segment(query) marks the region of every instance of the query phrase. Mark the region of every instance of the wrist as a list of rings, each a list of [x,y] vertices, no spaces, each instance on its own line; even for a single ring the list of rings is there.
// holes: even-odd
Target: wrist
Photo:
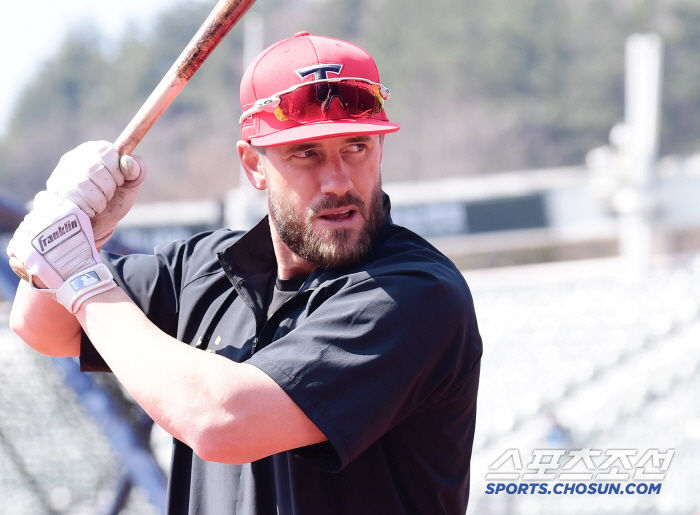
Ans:
[[[100,263],[85,269],[70,277],[56,290],[56,300],[72,313],[75,314],[86,300],[101,293],[116,287],[113,277],[106,265]]]

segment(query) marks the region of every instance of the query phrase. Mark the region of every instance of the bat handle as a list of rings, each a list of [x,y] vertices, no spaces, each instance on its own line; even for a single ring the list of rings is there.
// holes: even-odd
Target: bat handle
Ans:
[[[192,76],[231,29],[252,5],[256,0],[220,0],[197,32],[125,129],[115,141],[114,146],[120,155],[130,154],[153,125],[184,87]]]
[[[188,81],[174,74],[172,68],[163,78],[126,127],[114,142],[114,146],[120,155],[131,154],[138,144],[184,87]]]

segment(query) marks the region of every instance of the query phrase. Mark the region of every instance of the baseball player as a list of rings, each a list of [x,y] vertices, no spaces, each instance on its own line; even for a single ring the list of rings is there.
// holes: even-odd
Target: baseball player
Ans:
[[[383,106],[390,96],[369,53],[348,42],[301,33],[263,50],[244,73],[240,90],[242,108],[239,156],[251,185],[268,194],[268,215],[249,232],[218,230],[157,247],[153,255],[120,256],[98,251],[130,207],[147,168],[139,157],[119,156],[108,142],[87,142],[63,157],[8,247],[11,262],[23,264],[29,281],[20,285],[11,315],[11,326],[32,348],[54,356],[80,356],[83,370],[111,370],[147,413],[175,438],[167,504],[169,515],[294,514],[431,514],[464,515],[467,506],[481,346],[471,295],[461,274],[447,258],[419,236],[391,222],[389,198],[382,192],[380,169],[385,135],[400,128],[388,120]]]

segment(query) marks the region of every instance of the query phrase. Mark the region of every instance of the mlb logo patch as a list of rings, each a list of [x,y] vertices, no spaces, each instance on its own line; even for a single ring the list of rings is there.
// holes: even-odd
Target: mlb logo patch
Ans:
[[[89,272],[78,277],[71,281],[71,285],[73,290],[77,292],[87,287],[99,282],[99,276],[94,272]]]

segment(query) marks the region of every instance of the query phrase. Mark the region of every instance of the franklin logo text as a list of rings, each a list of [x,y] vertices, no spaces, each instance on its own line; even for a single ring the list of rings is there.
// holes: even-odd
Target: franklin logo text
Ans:
[[[32,242],[35,248],[43,255],[61,243],[80,231],[80,226],[76,215],[71,215],[52,224],[35,237]]]

